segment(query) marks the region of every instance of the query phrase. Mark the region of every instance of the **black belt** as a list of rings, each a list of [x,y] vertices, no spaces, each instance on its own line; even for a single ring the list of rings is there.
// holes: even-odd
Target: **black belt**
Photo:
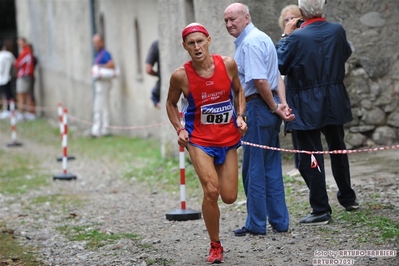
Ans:
[[[261,98],[263,97],[259,94],[261,93],[257,93],[250,95],[246,97],[245,96],[246,102],[247,102],[252,100],[256,98]],[[272,90],[273,97],[274,96],[278,95],[276,94],[278,93],[274,90]]]

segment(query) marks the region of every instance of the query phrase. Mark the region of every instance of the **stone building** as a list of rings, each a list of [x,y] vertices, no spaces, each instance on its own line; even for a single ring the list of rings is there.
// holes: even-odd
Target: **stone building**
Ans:
[[[162,102],[165,101],[170,76],[174,69],[181,65],[188,59],[187,54],[181,47],[181,30],[189,23],[195,21],[206,25],[212,37],[211,52],[232,56],[234,52],[233,39],[224,28],[223,13],[226,6],[236,1],[225,0],[33,0],[17,0],[17,18],[19,34],[27,37],[35,46],[40,62],[39,100],[42,105],[56,105],[59,100],[69,107],[71,113],[83,119],[91,120],[92,86],[89,71],[92,60],[91,38],[94,29],[105,33],[106,44],[121,70],[121,76],[115,80],[110,99],[112,103],[112,124],[121,126],[166,124],[158,127],[129,131],[116,131],[115,133],[146,137],[150,136],[162,139],[162,150],[165,155],[177,154],[175,133],[169,124],[164,107],[160,111],[154,109],[149,98],[150,91],[155,80],[144,73],[144,61],[147,50],[152,40],[159,38],[162,64]],[[347,143],[349,148],[378,145],[389,145],[399,142],[399,110],[398,104],[399,82],[399,16],[399,3],[395,0],[336,0],[328,2],[325,16],[327,20],[341,23],[346,30],[348,39],[354,48],[354,52],[348,61],[346,68],[347,77],[345,81],[351,98],[354,121],[347,125]],[[254,24],[259,28],[269,34],[274,41],[278,41],[281,31],[277,22],[282,7],[297,1],[279,0],[248,0],[244,2],[249,6]]]

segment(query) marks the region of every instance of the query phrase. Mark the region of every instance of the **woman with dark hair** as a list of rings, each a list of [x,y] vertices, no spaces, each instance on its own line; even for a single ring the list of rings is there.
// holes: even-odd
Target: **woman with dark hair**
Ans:
[[[19,113],[23,114],[27,120],[31,120],[35,119],[35,115],[29,112],[31,109],[32,103],[30,94],[33,77],[34,69],[34,64],[33,55],[30,47],[26,39],[20,37],[18,40],[18,44],[21,50],[19,55],[14,65],[17,69],[17,80],[16,87],[17,99],[17,103]],[[24,110],[28,111],[24,115]],[[18,120],[18,114],[17,117]]]

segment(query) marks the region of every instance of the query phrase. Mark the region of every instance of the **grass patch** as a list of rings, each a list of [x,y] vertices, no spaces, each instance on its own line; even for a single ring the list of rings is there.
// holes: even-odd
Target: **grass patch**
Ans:
[[[20,154],[14,154],[10,152],[5,152],[2,150],[0,150],[0,193],[5,194],[22,194],[29,190],[37,188],[44,185],[48,183],[48,177],[41,173],[41,169],[38,167],[39,163],[39,160],[28,155]]]
[[[44,204],[48,204],[53,208],[61,207],[62,211],[67,211],[71,209],[69,208],[74,208],[82,206],[84,204],[84,200],[81,196],[74,194],[56,194],[52,195],[39,196],[32,198],[29,200],[29,204],[26,204],[25,208],[30,209],[32,204],[42,205]]]
[[[75,138],[72,140],[69,146],[71,151],[84,155],[92,159],[108,160],[111,162],[116,162],[124,164],[134,162],[132,163],[145,164],[147,162],[141,158],[161,159],[160,144],[159,140],[144,140],[140,138],[133,138],[125,136],[111,136],[111,137],[88,139],[83,137]]]
[[[91,226],[86,225],[82,226],[71,226],[68,225],[64,226],[57,227],[57,230],[65,234],[67,238],[71,241],[86,241],[86,247],[94,249],[94,248],[98,248],[104,246],[108,244],[112,244],[121,239],[124,238],[124,239],[139,240],[140,236],[136,234],[130,233],[125,233],[113,234],[105,232],[102,232],[98,229]]]
[[[165,190],[170,192],[175,191],[179,189],[180,179],[180,174],[179,161],[175,159],[167,159],[157,158],[155,156],[146,158],[147,163],[139,165],[140,164],[133,164],[127,167],[124,173],[124,176],[129,179],[135,179],[141,182],[149,184],[152,189],[160,189]],[[186,160],[185,174],[186,188],[188,192],[192,192],[197,189],[201,189],[200,183],[198,179],[194,169],[187,159]]]
[[[37,261],[36,262],[36,257],[32,249],[19,245],[13,235],[13,230],[6,228],[4,224],[0,224],[0,265],[23,265],[36,266],[40,266],[45,265]]]
[[[399,240],[399,223],[381,215],[375,215],[373,209],[369,207],[369,208],[360,210],[355,212],[347,212],[343,211],[339,214],[338,218],[352,225],[356,226],[356,228],[360,228],[362,232],[359,237],[359,242],[374,242],[374,244],[383,244],[386,240],[397,241]]]
[[[16,153],[9,151],[0,150],[0,194],[11,195],[17,195],[26,193],[29,190],[33,190],[48,184],[49,176],[44,175],[39,167],[40,163],[39,159],[28,154]],[[31,266],[44,265],[36,260],[36,256],[29,247],[22,246],[18,243],[13,234],[13,230],[6,229],[4,225],[0,224],[0,265],[33,265]],[[42,131],[36,131],[34,136],[39,137],[44,135],[36,133]],[[35,127],[27,130],[33,132],[39,128]],[[0,123],[2,129],[4,128],[5,120]],[[27,125],[17,130],[22,131],[24,127],[29,127]]]
[[[148,184],[153,189],[160,189],[168,191],[175,191],[179,189],[180,179],[180,173],[179,160],[175,158],[162,159],[161,150],[161,144],[159,140],[149,139],[134,138],[123,136],[114,136],[110,137],[94,139],[89,140],[85,138],[79,138],[72,140],[70,150],[79,154],[83,154],[91,159],[100,160],[105,160],[109,163],[116,163],[121,165],[122,172],[122,176],[129,180],[133,179]],[[186,152],[185,170],[186,186],[187,193],[192,193],[201,186],[193,167],[188,159],[188,153]]]
[[[31,204],[43,204],[49,202],[50,204],[61,205],[66,205],[70,204],[77,205],[83,203],[83,200],[78,197],[76,196],[78,195],[58,194],[53,194],[55,195],[50,195],[40,196],[33,198],[30,201]]]
[[[33,121],[28,121],[17,123],[17,134],[22,136],[30,140],[31,139],[41,144],[55,145],[59,146],[61,152],[61,142],[60,131],[59,127],[55,127],[50,124],[47,119],[40,118]],[[68,132],[68,136],[73,135],[73,131]],[[9,120],[8,123],[9,125]]]

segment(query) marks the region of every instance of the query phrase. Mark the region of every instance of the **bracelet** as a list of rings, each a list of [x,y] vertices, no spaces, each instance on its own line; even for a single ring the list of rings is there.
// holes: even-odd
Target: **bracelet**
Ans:
[[[271,113],[275,113],[277,111],[278,107],[278,102],[275,107],[276,108],[274,108],[271,110],[270,111]]]
[[[181,129],[177,130],[177,134],[179,137],[179,135],[182,130],[187,130],[184,128],[179,128]]]
[[[246,122],[247,117],[243,114],[237,114],[237,117],[241,116],[244,122]]]

